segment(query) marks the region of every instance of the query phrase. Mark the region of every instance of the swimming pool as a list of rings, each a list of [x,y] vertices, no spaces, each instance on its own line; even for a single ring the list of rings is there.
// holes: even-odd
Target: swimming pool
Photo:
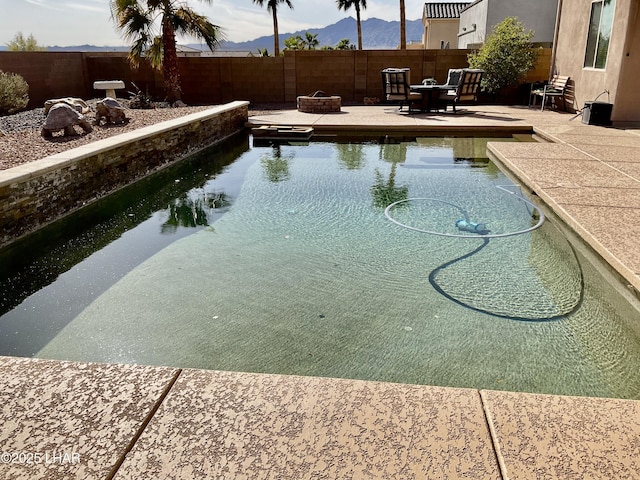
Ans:
[[[32,277],[38,280],[39,265],[61,262],[86,243],[105,243],[57,277],[56,281],[39,289],[24,280],[35,291],[0,318],[2,353],[75,360],[137,363],[258,372],[327,376],[410,383],[639,399],[640,330],[637,306],[626,301],[551,221],[541,222],[541,211],[485,155],[486,138],[421,138],[398,142],[387,138],[385,142],[353,143],[312,142],[308,145],[253,146],[242,138],[228,157],[219,149],[137,189],[141,194],[124,193],[107,219],[92,221],[91,233],[61,241],[60,250],[31,263]],[[484,225],[481,233],[458,228],[460,220]],[[18,281],[8,273],[4,284]]]

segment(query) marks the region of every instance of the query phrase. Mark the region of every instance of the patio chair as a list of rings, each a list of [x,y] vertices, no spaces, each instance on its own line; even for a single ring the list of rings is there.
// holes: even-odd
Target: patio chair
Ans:
[[[544,111],[545,104],[548,99],[555,103],[555,98],[561,98],[563,102],[563,107],[566,112],[566,97],[565,97],[570,77],[568,76],[561,76],[555,75],[552,79],[541,86],[540,85],[532,84],[529,101],[529,106],[535,106],[536,102],[536,97],[541,97],[541,111]]]
[[[410,114],[413,103],[422,103],[422,95],[419,93],[411,92],[410,87],[410,69],[406,68],[399,69],[397,68],[388,68],[381,71],[383,90],[384,95],[387,101],[400,102],[400,111],[406,103]]]
[[[455,89],[459,85],[464,69],[448,69],[447,80],[443,86],[443,88],[449,87],[451,89]]]
[[[444,105],[445,112],[447,105],[451,104],[455,114],[456,110],[456,105],[462,102],[469,103],[473,103],[477,102],[477,97],[482,77],[484,70],[478,69],[462,69],[459,83],[452,88],[442,88],[438,100]],[[444,87],[448,87],[450,82],[455,82],[455,76],[457,72],[450,70],[450,76]]]

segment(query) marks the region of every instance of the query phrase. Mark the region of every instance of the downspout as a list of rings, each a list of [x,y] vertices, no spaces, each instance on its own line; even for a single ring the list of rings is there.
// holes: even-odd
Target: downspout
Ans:
[[[549,80],[553,77],[555,69],[556,57],[557,47],[559,32],[563,0],[558,0],[558,3],[556,17],[552,50],[552,54],[550,64]]]

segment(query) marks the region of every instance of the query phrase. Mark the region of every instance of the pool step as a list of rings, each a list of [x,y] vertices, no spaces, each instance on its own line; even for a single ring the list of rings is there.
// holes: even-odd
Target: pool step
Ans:
[[[285,126],[278,125],[276,126],[270,125],[263,125],[263,126],[251,128],[251,132],[255,139],[266,140],[289,141],[302,141],[309,140],[313,134],[313,127],[307,127]]]

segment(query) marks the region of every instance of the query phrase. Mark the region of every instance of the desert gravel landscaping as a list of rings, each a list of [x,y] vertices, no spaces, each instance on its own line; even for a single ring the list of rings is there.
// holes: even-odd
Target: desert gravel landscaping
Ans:
[[[126,124],[93,126],[93,131],[85,134],[80,127],[74,127],[78,135],[64,137],[61,131],[49,139],[42,138],[41,130],[45,117],[43,108],[38,108],[7,116],[0,117],[0,164],[0,170],[7,169],[73,148],[147,126],[205,110],[212,106],[188,106],[175,108],[135,109],[126,109],[126,115],[129,120]],[[95,110],[87,114],[92,124],[95,116]],[[95,101],[88,101],[89,105],[95,104]]]

